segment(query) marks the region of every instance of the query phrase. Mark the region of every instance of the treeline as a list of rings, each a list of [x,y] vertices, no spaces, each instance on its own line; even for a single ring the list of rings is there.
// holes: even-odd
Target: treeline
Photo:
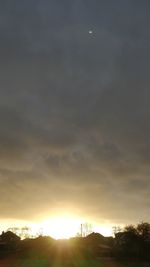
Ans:
[[[126,259],[130,258],[135,259],[150,260],[150,224],[146,222],[143,222],[139,224],[135,226],[136,225],[130,225],[126,226],[123,230],[119,230],[119,231],[115,233],[114,243],[113,250],[115,256],[121,258],[126,258]]]
[[[50,237],[44,236],[40,236],[36,238],[26,238],[22,241],[16,234],[11,231],[3,232],[0,236],[0,257],[5,257],[14,256],[20,258],[43,257],[41,258],[47,259],[48,262],[53,262],[59,258],[64,261],[71,261],[75,259],[82,258],[92,258],[111,257],[119,259],[127,260],[148,261],[150,260],[150,224],[146,222],[143,222],[137,225],[129,225],[121,229],[116,227],[114,237],[105,237],[98,233],[91,233],[84,237],[77,237],[71,238],[67,240],[56,240]]]

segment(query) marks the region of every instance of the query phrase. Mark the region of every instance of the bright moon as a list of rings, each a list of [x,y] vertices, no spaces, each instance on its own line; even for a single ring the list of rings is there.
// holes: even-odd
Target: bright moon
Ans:
[[[94,32],[91,30],[89,30],[89,34],[92,34]]]

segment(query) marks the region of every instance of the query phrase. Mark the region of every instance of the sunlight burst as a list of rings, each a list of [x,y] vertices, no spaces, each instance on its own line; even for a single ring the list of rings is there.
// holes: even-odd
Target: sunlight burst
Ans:
[[[49,235],[52,237],[57,239],[68,238],[75,236],[79,230],[80,224],[80,220],[72,217],[63,216],[65,217],[57,217],[46,220],[42,225],[43,230],[43,234],[48,235]]]

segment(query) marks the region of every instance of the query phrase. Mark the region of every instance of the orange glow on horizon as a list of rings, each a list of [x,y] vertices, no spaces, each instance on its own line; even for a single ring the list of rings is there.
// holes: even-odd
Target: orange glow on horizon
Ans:
[[[72,215],[60,214],[62,215],[56,215],[52,217],[50,217],[40,222],[35,223],[30,221],[12,220],[11,219],[2,221],[0,231],[7,231],[8,228],[13,226],[20,227],[20,228],[26,226],[30,228],[29,234],[31,237],[35,237],[40,235],[51,236],[52,238],[59,239],[74,237],[81,234],[81,224],[85,224],[83,223],[88,222],[91,224],[91,231],[99,233],[105,236],[110,236],[114,233],[112,233],[112,229],[113,225],[110,223],[105,223],[95,224],[87,219],[84,220],[78,217],[76,217]]]

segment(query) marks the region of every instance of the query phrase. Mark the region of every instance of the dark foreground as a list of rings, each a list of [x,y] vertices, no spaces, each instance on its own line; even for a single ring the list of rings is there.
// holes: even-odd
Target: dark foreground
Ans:
[[[150,267],[150,224],[146,223],[142,223],[136,228],[133,226],[128,226],[124,231],[116,233],[115,238],[111,237],[105,237],[98,233],[92,233],[85,237],[75,237],[68,240],[55,240],[50,237],[39,236],[38,238],[27,238],[23,240],[11,231],[3,232],[0,237],[0,267]],[[138,232],[139,228],[143,232]]]
[[[145,263],[139,262],[141,263],[135,262],[119,262],[115,260],[111,259],[100,259],[96,260],[88,259],[75,259],[72,261],[65,262],[61,260],[57,259],[51,263],[46,260],[42,259],[1,259],[0,262],[0,267],[150,267],[150,263]]]

